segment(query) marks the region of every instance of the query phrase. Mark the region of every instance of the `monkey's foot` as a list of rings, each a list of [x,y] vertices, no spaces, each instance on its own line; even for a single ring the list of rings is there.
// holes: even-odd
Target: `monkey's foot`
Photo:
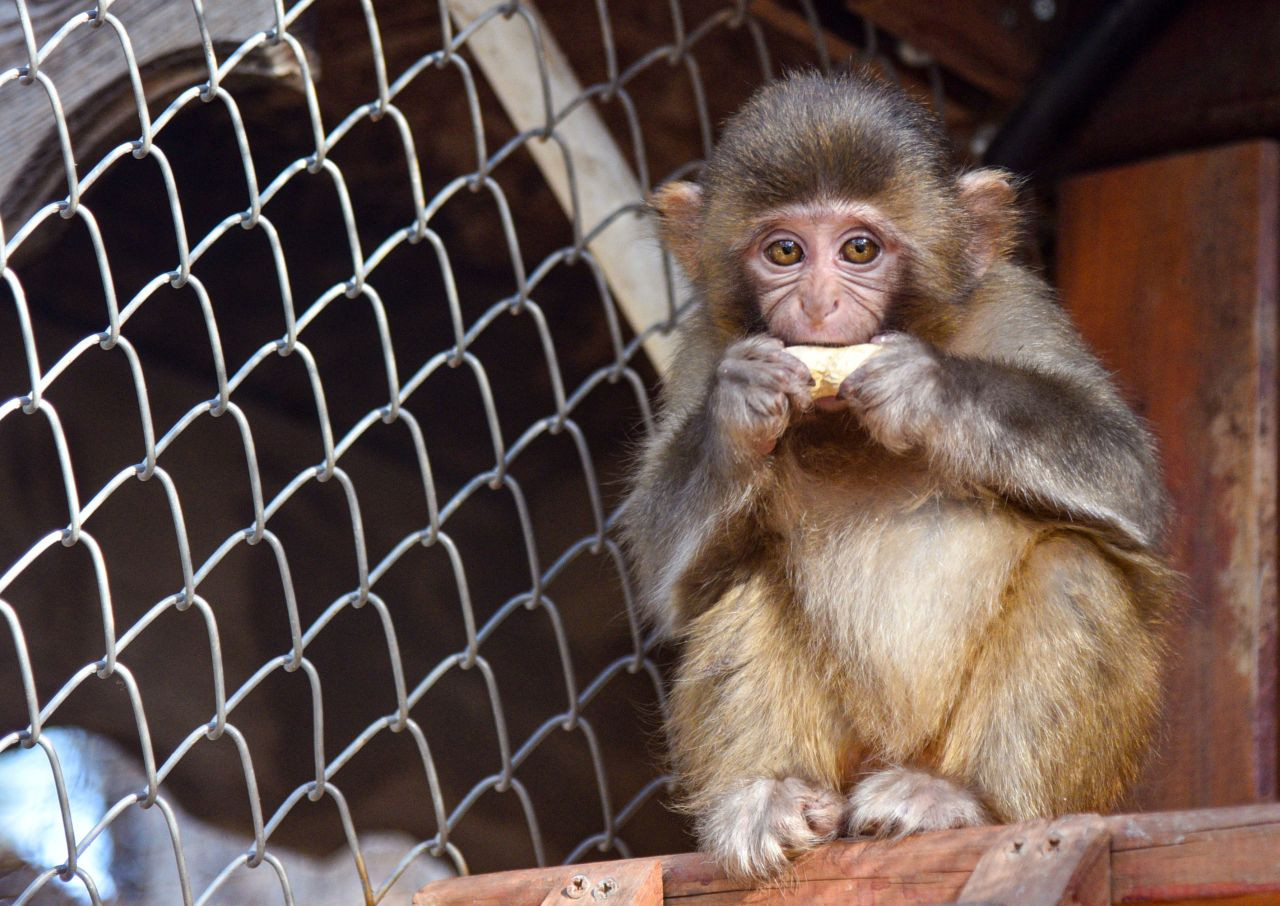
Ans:
[[[852,834],[870,832],[886,836],[903,836],[919,832],[988,824],[991,820],[977,797],[970,791],[952,781],[923,771],[901,767],[892,767],[876,773],[859,783],[850,797],[846,828]]]
[[[783,780],[761,779],[751,781],[719,797],[699,822],[703,846],[730,875],[742,879],[762,880],[775,878],[786,869],[788,858],[831,840],[837,835],[846,804],[836,791],[821,788],[795,777]]]

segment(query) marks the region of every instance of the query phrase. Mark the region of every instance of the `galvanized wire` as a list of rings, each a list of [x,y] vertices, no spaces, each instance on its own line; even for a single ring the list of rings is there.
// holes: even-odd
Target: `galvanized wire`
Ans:
[[[662,680],[624,582],[616,610],[626,615],[632,649],[592,677],[580,677],[549,585],[582,555],[604,555],[627,575],[576,410],[599,386],[622,383],[649,419],[649,390],[635,365],[645,336],[668,327],[685,300],[670,295],[668,317],[627,332],[587,243],[614,218],[637,208],[628,204],[600,223],[585,223],[572,211],[573,242],[531,266],[521,258],[519,199],[509,198],[492,174],[502,162],[531,141],[551,137],[570,110],[584,103],[615,104],[623,113],[640,185],[649,190],[653,179],[630,85],[651,67],[684,66],[694,93],[687,126],[708,149],[715,133],[697,53],[732,30],[747,28],[757,52],[761,80],[774,74],[766,36],[749,3],[732,3],[693,21],[680,0],[669,0],[669,29],[625,69],[618,60],[609,0],[584,3],[578,19],[596,20],[606,76],[562,109],[547,109],[544,124],[492,148],[467,42],[494,17],[528,12],[520,3],[496,3],[490,16],[455,30],[445,0],[437,0],[441,44],[398,72],[391,71],[380,38],[378,2],[362,2],[374,72],[371,100],[326,127],[304,41],[290,31],[315,0],[270,4],[270,25],[227,53],[215,45],[202,0],[191,0],[192,43],[201,49],[205,73],[157,112],[148,109],[129,30],[106,0],[68,9],[64,24],[41,42],[32,26],[27,0],[15,2],[26,57],[1,61],[0,123],[11,92],[43,92],[63,187],[19,224],[0,226],[0,267],[15,306],[27,386],[0,404],[0,420],[33,418],[47,424],[62,481],[66,525],[36,537],[14,562],[0,565],[0,611],[14,646],[26,724],[0,728],[0,753],[19,747],[44,751],[60,804],[67,849],[61,863],[46,865],[15,902],[34,903],[49,885],[80,885],[97,904],[100,885],[79,861],[86,848],[128,810],[158,806],[171,836],[182,903],[205,902],[239,869],[270,864],[286,903],[294,901],[287,870],[272,854],[272,835],[299,802],[331,798],[338,811],[356,872],[363,859],[348,800],[361,795],[360,783],[343,775],[344,766],[379,733],[407,733],[416,744],[438,832],[408,849],[389,877],[361,878],[366,900],[376,903],[412,861],[429,854],[466,873],[466,855],[450,838],[480,797],[491,790],[515,792],[536,858],[545,859],[538,817],[518,769],[550,734],[580,732],[590,757],[595,782],[583,787],[584,808],[599,809],[601,826],[568,854],[572,862],[597,849],[626,853],[627,821],[667,783],[658,775],[628,802],[611,803],[606,765],[584,707],[623,673],[647,676],[661,702]],[[145,784],[109,806],[90,827],[73,822],[56,747],[44,730],[59,723],[61,707],[81,686],[109,678],[121,683],[129,700]],[[96,577],[97,600],[84,603],[97,617],[64,628],[100,639],[101,655],[65,678],[57,692],[41,701],[19,610],[3,598],[6,590],[57,544],[86,550]],[[180,830],[164,792],[166,779],[198,743],[225,736],[236,746],[248,801],[247,848],[203,889],[191,889]],[[9,264],[42,224],[53,217],[81,220],[90,242],[105,301],[100,326],[48,362],[42,361],[22,276]],[[165,613],[192,609],[199,614],[208,635],[213,711],[170,752],[155,752],[147,707],[127,663],[130,646]],[[123,357],[133,382],[139,422],[117,426],[139,438],[142,457],[95,488],[77,484],[58,403],[59,377],[94,349]],[[163,489],[169,515],[150,530],[175,539],[182,581],[129,625],[118,625],[108,562],[95,535],[94,515],[126,485],[156,481]],[[394,690],[394,710],[377,714],[338,752],[325,750],[323,683],[307,649],[340,612],[370,608],[381,623]],[[251,505],[246,521],[201,562],[193,557],[180,492],[166,464],[166,451],[204,417],[230,419],[243,447]],[[115,33],[136,109],[137,134],[86,164],[74,144],[58,86],[45,65],[72,33],[105,25]],[[129,299],[117,299],[111,264],[94,213],[82,199],[99,180],[129,158],[156,162],[176,257]],[[266,545],[278,566],[289,630],[278,651],[237,687],[228,682],[217,612],[200,592],[206,577],[241,546]],[[129,337],[129,322],[165,288],[191,287],[197,297],[213,368],[209,396],[168,424],[156,422],[139,351]],[[287,546],[273,530],[272,517],[303,488],[330,481],[347,500],[356,582],[307,625],[298,611]],[[181,190],[164,149],[166,131],[183,111],[200,104],[221,104],[230,119],[248,201],[201,236],[189,236]],[[255,435],[236,394],[262,364],[281,357],[299,359],[310,384],[321,459],[298,472],[273,496],[264,490]],[[406,553],[423,545],[445,550],[457,583],[464,646],[421,675],[408,675],[397,630],[397,603],[379,594],[379,581]],[[456,801],[446,801],[426,732],[410,712],[447,674],[476,670],[488,691],[499,768]],[[237,709],[250,693],[278,673],[299,673],[311,692],[313,776],[268,814],[259,796],[255,768],[272,753],[252,750],[235,722]],[[262,234],[274,260],[284,329],[241,361],[227,360],[224,340],[243,328],[222,314],[193,268],[233,227]],[[412,439],[429,518],[377,561],[364,543],[367,513],[344,462],[373,426],[403,424]],[[510,616],[523,609],[539,609],[552,624],[566,706],[525,739],[512,738],[485,643]],[[239,102],[225,84],[252,52],[266,46],[284,50],[301,74],[300,112],[307,118],[312,147],[271,175],[256,172]],[[270,202],[304,174],[322,175],[332,182],[349,257],[346,276],[311,300],[295,299]],[[312,349],[319,315],[342,300],[360,300],[374,312],[382,360],[365,363],[385,374],[386,399],[341,433],[330,418],[323,376]],[[332,153],[359,122],[386,119],[396,126],[407,161],[413,218],[370,248],[362,244],[346,175]],[[512,466],[536,438],[565,433],[576,447],[595,528],[547,562],[539,557],[535,526]],[[443,275],[443,308],[453,340],[410,373],[401,373],[377,281],[380,264],[398,247],[425,242]],[[472,600],[463,556],[450,533],[450,519],[473,495],[485,488],[506,490],[513,500],[530,581],[522,593],[479,609]],[[489,441],[468,453],[475,471],[451,497],[439,497],[422,427],[405,405],[437,371],[466,368],[476,381]],[[436,227],[436,213],[463,191],[485,193],[498,213],[515,289],[469,321],[460,302],[446,236]],[[476,164],[427,198],[419,156],[400,97],[422,73],[445,66],[457,71],[466,99]],[[593,273],[613,354],[577,386],[565,386],[538,288],[559,263],[581,260]],[[515,314],[531,322],[554,391],[551,411],[517,413],[524,428],[515,436],[502,430],[485,360],[472,347],[501,314]],[[808,1],[796,5],[816,37],[815,61],[830,66],[815,12]],[[547,4],[548,25],[555,32],[557,5]],[[671,288],[669,273],[653,279]]]

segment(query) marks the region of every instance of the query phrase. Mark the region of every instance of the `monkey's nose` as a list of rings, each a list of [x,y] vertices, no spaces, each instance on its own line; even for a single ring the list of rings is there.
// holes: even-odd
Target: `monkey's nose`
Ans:
[[[839,300],[838,296],[812,294],[807,296],[802,300],[801,307],[804,314],[811,323],[816,326],[822,323],[836,311],[839,305]]]

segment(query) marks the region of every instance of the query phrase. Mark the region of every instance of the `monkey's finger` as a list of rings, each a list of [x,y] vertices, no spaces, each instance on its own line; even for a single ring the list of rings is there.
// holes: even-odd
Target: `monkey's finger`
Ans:
[[[754,360],[771,359],[783,346],[782,341],[768,335],[758,335],[741,340],[731,345],[725,355],[725,359]]]
[[[761,368],[764,363],[758,360],[735,358],[725,358],[718,367],[717,372],[721,378],[740,383],[754,383],[760,372]]]
[[[781,360],[792,374],[800,381],[803,386],[812,387],[816,384],[811,370],[808,365],[794,355],[784,350],[780,356]]]
[[[844,401],[849,402],[855,401],[858,397],[859,391],[864,382],[865,374],[860,374],[861,368],[845,378],[840,384],[836,394],[837,398]]]
[[[813,397],[808,388],[805,388],[801,390],[788,392],[787,398],[795,411],[806,412],[813,408],[815,404]]]
[[[799,379],[795,374],[789,374],[788,379],[783,386],[783,390],[792,407],[799,411],[807,411],[813,407],[814,401],[811,386],[813,382],[806,373],[805,379]]]

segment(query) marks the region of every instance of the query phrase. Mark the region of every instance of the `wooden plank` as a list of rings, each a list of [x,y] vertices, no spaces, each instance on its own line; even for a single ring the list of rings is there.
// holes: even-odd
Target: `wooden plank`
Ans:
[[[1280,833],[1280,803],[1271,803],[1231,807],[1109,816],[1105,819],[1111,832],[1113,852],[1174,845],[1186,839],[1188,835],[1211,830],[1232,830],[1240,828],[1269,827]]]
[[[840,896],[829,902],[863,902],[869,897],[899,896],[897,902],[924,903],[954,900],[975,865],[1002,829],[986,827],[909,838],[902,841],[842,841],[800,858],[795,864],[795,873],[774,890],[759,890],[730,879],[701,852],[661,856],[663,894],[667,903],[706,906],[737,902],[750,893],[752,904],[783,904],[794,906],[798,889],[803,887],[805,903],[823,903],[825,896]],[[414,906],[540,906],[548,896],[579,872],[594,880],[606,870],[620,873],[628,860],[611,863],[593,863],[572,867],[539,868],[450,879],[428,885],[414,898]]]
[[[729,879],[703,854],[695,853],[567,867],[533,869],[437,881],[419,892],[413,906],[540,906],[579,872],[597,884],[602,877],[630,871],[630,865],[647,872],[661,862],[663,901],[670,906],[751,906],[840,903],[884,905],[954,902],[963,892],[968,903],[974,895],[1020,906],[1033,906],[1037,901],[969,883],[991,850],[1014,834],[1027,838],[1038,827],[1047,845],[1046,828],[1068,829],[1059,844],[1065,850],[1075,845],[1066,835],[1085,843],[1079,866],[1103,867],[1101,842],[1110,839],[1112,902],[1192,902],[1211,897],[1243,897],[1241,904],[1280,900],[1280,804],[1274,804],[1162,814],[1136,814],[1107,817],[1079,816],[1011,828],[983,827],[921,835],[893,841],[842,840],[796,860],[793,874],[775,886],[757,889]],[[1061,891],[1076,891],[1078,903],[1097,902],[1098,874],[1086,872],[1074,876],[1094,879],[1095,887],[1064,884]],[[1044,874],[1046,860],[1042,859],[1029,875]]]
[[[938,3],[931,0],[845,0],[849,9],[931,56],[944,67],[1002,100],[1011,101],[1020,97],[1035,72],[1041,56],[1043,27],[1025,9],[1004,0],[972,0],[966,3]]]
[[[840,841],[797,859],[793,873],[775,889],[754,891],[750,886],[730,879],[704,856],[696,854],[664,858],[664,893],[667,903],[682,906],[715,906],[745,902],[789,906],[796,903],[935,903],[955,900],[978,861],[999,836],[1003,828],[984,827],[932,834],[926,834],[895,841]]]
[[[1188,834],[1172,845],[1151,846],[1114,853],[1111,862],[1112,900],[1116,902],[1154,902],[1235,896],[1271,897],[1272,902],[1280,902],[1280,823],[1251,827],[1201,831]]]
[[[1009,827],[981,858],[958,897],[960,902],[1004,904],[1023,906],[1104,906],[1111,902],[1110,835],[1106,824],[1099,815],[1071,815],[1057,820],[1042,820]]]
[[[1280,802],[1260,805],[1192,811],[1115,816],[1105,819],[1112,835],[1112,866],[1113,902],[1146,902],[1172,904],[1211,903],[1220,906],[1227,904],[1280,904]]]
[[[554,127],[559,140],[533,140],[526,146],[564,211],[571,216],[577,210],[582,233],[588,234],[622,207],[644,201],[644,192],[617,144],[591,103],[583,103]],[[581,85],[547,24],[528,1],[521,6],[537,26],[542,46],[536,43],[524,16],[496,17],[481,25],[465,45],[476,59],[515,128],[522,133],[547,124],[542,58],[553,111],[562,111],[582,93]],[[628,214],[617,218],[587,245],[604,273],[618,306],[637,333],[666,319],[669,314],[660,246],[653,239],[651,227],[641,216]],[[449,0],[450,15],[460,29],[494,9],[493,0]],[[655,367],[661,374],[674,350],[674,335],[653,333],[643,345]],[[576,193],[570,181],[563,148],[571,154]]]
[[[1276,397],[1277,177],[1280,159],[1275,143],[1258,141],[1117,168],[1067,181],[1060,189],[1059,276],[1063,297],[1087,338],[1130,393],[1157,433],[1177,515],[1170,542],[1176,563],[1187,575],[1188,604],[1170,632],[1172,647],[1163,747],[1137,798],[1146,807],[1180,808],[1269,800],[1276,796]]]

